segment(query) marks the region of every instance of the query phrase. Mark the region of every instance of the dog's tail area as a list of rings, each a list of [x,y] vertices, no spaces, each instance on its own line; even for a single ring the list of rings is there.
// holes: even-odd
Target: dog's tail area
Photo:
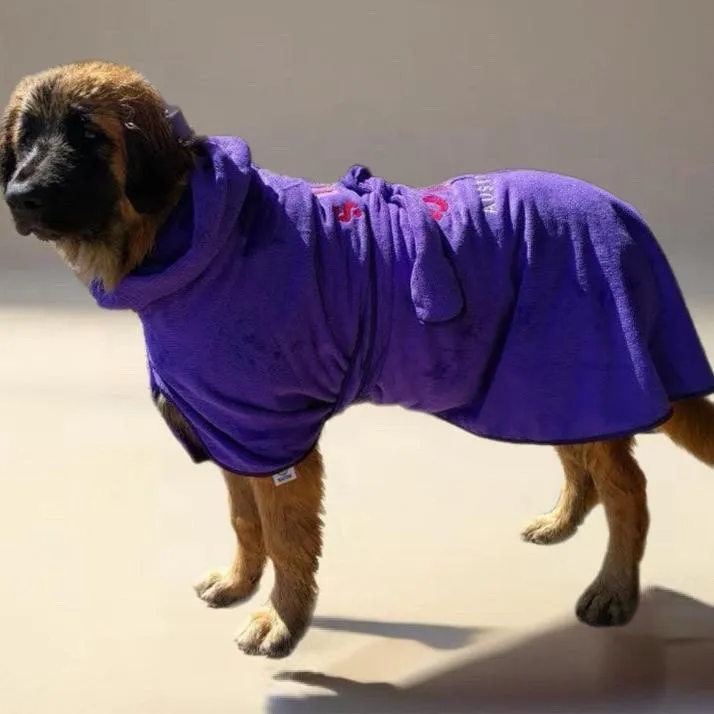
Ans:
[[[705,398],[690,398],[673,403],[673,415],[660,429],[676,444],[703,462],[710,466],[714,467],[714,404]]]

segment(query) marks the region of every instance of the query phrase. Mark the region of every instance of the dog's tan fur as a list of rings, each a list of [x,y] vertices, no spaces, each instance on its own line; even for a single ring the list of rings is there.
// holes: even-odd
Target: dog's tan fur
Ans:
[[[268,559],[273,563],[276,579],[268,604],[254,614],[237,640],[242,651],[276,658],[290,653],[307,630],[317,597],[316,576],[322,543],[323,464],[317,448],[297,468],[297,479],[278,487],[270,478],[247,477],[224,472],[229,498],[231,522],[237,538],[233,563],[226,570],[210,572],[196,587],[197,594],[210,605],[220,608],[253,595]],[[58,68],[23,79],[13,93],[0,125],[0,152],[14,150],[19,118],[29,103],[42,113],[57,111],[79,98],[92,104],[95,120],[112,136],[116,148],[110,164],[120,184],[127,179],[126,153],[123,149],[123,128],[130,121],[157,147],[156,158],[176,165],[174,189],[161,209],[150,215],[139,215],[125,196],[117,208],[110,232],[99,241],[87,245],[69,236],[56,242],[59,250],[83,281],[99,278],[111,289],[150,252],[156,231],[182,194],[193,159],[193,149],[170,140],[170,127],[162,115],[162,97],[138,74],[129,68],[101,62],[85,62]],[[542,544],[557,543],[572,536],[594,505],[603,504],[609,528],[609,542],[600,572],[578,602],[578,616],[590,624],[626,624],[635,612],[639,595],[639,565],[643,556],[649,523],[645,477],[634,457],[632,436],[614,440],[556,447],[566,477],[560,498],[553,512],[535,519],[522,533],[524,540]],[[714,467],[714,406],[704,399],[696,398],[674,403],[671,419],[659,430],[703,462]],[[156,398],[160,414],[175,429],[197,442],[189,425],[164,397]],[[58,88],[47,105],[38,107],[43,95],[36,90],[52,78]]]

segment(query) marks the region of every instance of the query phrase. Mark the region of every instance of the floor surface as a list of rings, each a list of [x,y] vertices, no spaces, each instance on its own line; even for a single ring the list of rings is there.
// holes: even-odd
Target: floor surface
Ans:
[[[562,478],[555,455],[547,448],[510,446],[477,440],[432,419],[389,408],[356,407],[327,426],[323,447],[328,472],[327,540],[320,578],[322,591],[314,627],[291,659],[271,663],[240,654],[232,636],[271,586],[268,577],[254,603],[223,611],[209,610],[195,596],[190,585],[206,570],[229,560],[232,544],[221,477],[211,465],[193,467],[154,413],[148,398],[139,323],[130,315],[99,312],[73,280],[48,259],[42,271],[18,259],[5,261],[0,282],[0,425],[3,465],[0,475],[0,633],[0,710],[5,714],[205,714],[367,712],[612,711],[684,711],[688,705],[714,708],[713,474],[661,437],[642,436],[638,453],[650,480],[651,533],[642,575],[647,589],[638,618],[622,631],[597,631],[575,624],[574,602],[596,572],[604,552],[606,533],[601,510],[596,510],[573,540],[550,549],[521,543],[518,530],[532,516],[551,509]],[[707,347],[714,355],[714,322],[705,304],[691,305]]]

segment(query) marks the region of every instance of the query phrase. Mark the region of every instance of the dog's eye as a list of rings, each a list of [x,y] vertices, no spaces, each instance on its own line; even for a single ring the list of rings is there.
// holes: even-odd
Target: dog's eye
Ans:
[[[40,123],[38,119],[31,115],[27,114],[22,117],[18,134],[18,144],[25,146],[31,143],[38,134],[40,129]]]
[[[88,140],[92,141],[98,139],[102,137],[102,132],[94,125],[89,117],[85,116],[81,120],[82,133],[83,137]]]
[[[101,130],[92,121],[91,115],[83,109],[78,109],[68,117],[68,129],[77,138],[81,137],[86,140],[91,141],[96,141],[104,136]]]

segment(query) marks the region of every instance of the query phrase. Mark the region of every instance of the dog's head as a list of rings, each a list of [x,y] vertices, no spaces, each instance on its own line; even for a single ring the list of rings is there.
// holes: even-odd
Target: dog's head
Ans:
[[[110,288],[145,257],[151,248],[156,229],[178,199],[193,165],[195,145],[174,133],[161,96],[140,74],[127,67],[93,60],[62,66],[24,78],[16,87],[0,121],[0,184],[19,233],[54,241],[84,279],[99,278]]]

